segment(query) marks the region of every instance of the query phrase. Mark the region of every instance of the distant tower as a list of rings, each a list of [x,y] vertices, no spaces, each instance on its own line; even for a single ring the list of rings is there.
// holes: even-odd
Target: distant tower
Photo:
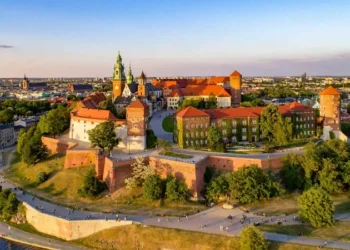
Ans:
[[[131,66],[129,63],[129,69],[126,79],[126,83],[129,84],[133,83],[134,81],[134,79],[131,68]]]
[[[126,108],[126,114],[127,128],[128,126],[127,133],[128,137],[127,142],[129,149],[146,149],[146,131],[148,128],[149,106],[140,100],[137,99],[130,104]]]
[[[146,86],[147,82],[147,79],[143,71],[142,72],[138,80],[138,96],[142,98],[146,98],[148,95]]]
[[[337,90],[331,86],[319,93],[320,99],[320,115],[323,119],[324,130],[326,126],[332,127],[330,128],[334,131],[340,131],[341,123],[340,115],[341,99],[341,93]]]
[[[242,76],[238,71],[234,71],[229,77],[230,78],[230,82],[231,100],[231,105],[235,107],[239,106],[241,101],[241,90],[242,80]]]
[[[28,90],[30,86],[29,85],[29,81],[27,77],[26,76],[25,74],[24,77],[22,81],[22,88]]]
[[[116,59],[116,64],[114,65],[113,80],[113,99],[115,99],[120,96],[121,96],[122,93],[125,85],[125,80],[124,65],[122,62],[122,58],[120,54],[120,52],[118,52],[118,55]]]

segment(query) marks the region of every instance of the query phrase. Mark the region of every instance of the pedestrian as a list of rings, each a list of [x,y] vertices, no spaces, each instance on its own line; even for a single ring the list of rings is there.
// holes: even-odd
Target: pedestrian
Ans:
[[[228,227],[226,227],[226,231],[228,232]]]
[[[178,219],[178,222],[182,221],[181,220],[180,216]]]
[[[206,224],[205,226],[204,224],[204,228],[207,228]]]
[[[188,215],[186,213],[186,220],[188,220]]]
[[[127,216],[126,217],[125,215],[124,220],[127,220]]]
[[[118,213],[117,215],[116,213],[116,219],[120,218],[119,217]]]
[[[326,242],[325,240],[324,246],[328,246],[327,240]]]
[[[160,223],[160,218],[158,218],[158,223]]]

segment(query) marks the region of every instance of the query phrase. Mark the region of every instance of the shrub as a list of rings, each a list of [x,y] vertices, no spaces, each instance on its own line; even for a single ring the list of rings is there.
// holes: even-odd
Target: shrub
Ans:
[[[48,180],[49,175],[45,172],[42,171],[38,173],[36,179],[36,184],[39,185],[47,180]]]
[[[175,180],[177,179],[173,176],[168,176],[168,180],[166,184],[166,196],[169,201],[185,201],[187,198],[189,191],[189,190],[185,182],[181,180]]]
[[[159,175],[157,174],[152,174],[154,175],[149,175],[145,180],[143,184],[144,191],[144,195],[146,199],[151,200],[156,200],[161,198],[162,192],[162,181]]]
[[[254,226],[251,225],[241,231],[240,238],[240,245],[241,245],[240,249],[243,250],[267,250],[268,248],[268,244],[262,232]]]
[[[147,148],[155,148],[157,144],[157,136],[155,136],[154,131],[151,129],[147,129],[146,133],[147,133],[146,141],[147,145]]]
[[[82,186],[78,191],[78,194],[83,197],[95,197],[101,193],[105,188],[105,184],[96,177],[96,173],[94,169],[92,167],[87,173],[84,178]]]

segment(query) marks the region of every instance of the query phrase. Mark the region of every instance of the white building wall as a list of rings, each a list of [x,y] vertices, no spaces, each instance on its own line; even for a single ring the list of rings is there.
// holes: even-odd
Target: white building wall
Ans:
[[[95,128],[100,122],[94,122],[81,120],[71,119],[71,122],[69,134],[69,138],[72,139],[85,142],[90,142],[89,140],[88,131]]]
[[[126,148],[127,146],[127,126],[125,125],[117,127],[116,126],[116,130],[115,130],[117,137],[118,138],[120,139],[119,143],[117,147],[120,148]]]
[[[231,97],[217,97],[217,107],[220,108],[230,107],[231,105]]]
[[[129,136],[127,140],[127,149],[134,150],[142,150],[146,149],[146,136]]]

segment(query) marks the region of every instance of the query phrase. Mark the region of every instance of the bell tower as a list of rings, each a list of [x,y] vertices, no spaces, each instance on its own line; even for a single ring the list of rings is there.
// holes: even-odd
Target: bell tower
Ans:
[[[231,105],[235,107],[237,107],[240,105],[241,99],[241,90],[242,80],[242,76],[238,71],[234,71],[229,77],[230,81],[231,102]]]
[[[129,69],[128,74],[126,78],[126,83],[129,84],[133,83],[134,81],[134,77],[132,73],[131,66],[129,63]]]
[[[25,74],[24,77],[22,81],[22,88],[27,90],[28,88],[29,90],[29,81],[27,77],[26,76]]]
[[[122,93],[125,85],[125,79],[126,81],[124,70],[124,65],[122,62],[122,58],[119,51],[116,59],[116,64],[114,65],[113,78],[113,100],[120,96],[121,96]]]
[[[146,84],[147,84],[147,79],[143,71],[142,72],[138,80],[138,96],[142,98],[146,98],[148,95]]]

